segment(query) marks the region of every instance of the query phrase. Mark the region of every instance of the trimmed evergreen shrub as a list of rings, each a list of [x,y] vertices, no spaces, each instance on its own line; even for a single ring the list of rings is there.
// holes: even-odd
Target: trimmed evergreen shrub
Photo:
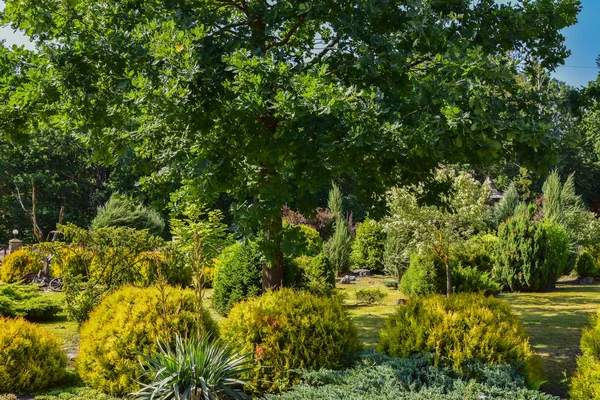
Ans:
[[[36,321],[47,320],[52,319],[55,315],[61,311],[62,307],[57,301],[43,297],[37,285],[24,285],[16,283],[10,284],[0,283],[0,316],[7,317],[23,317],[29,320]]]
[[[581,341],[581,345],[582,355],[577,358],[577,370],[571,380],[570,398],[573,400],[600,400],[600,312],[598,312],[590,318],[591,326],[583,330]]]
[[[532,207],[527,212],[511,218],[499,227],[498,236],[499,240],[496,253],[497,263],[493,276],[503,285],[513,291],[541,291],[551,289],[557,280],[567,267],[569,262],[569,237],[565,230],[556,223],[548,221],[535,221],[532,217]]]
[[[118,194],[113,194],[104,206],[99,207],[97,215],[93,220],[91,224],[92,229],[111,227],[127,227],[141,230],[146,229],[151,235],[160,236],[164,230],[165,224],[161,216],[157,211]]]
[[[243,244],[236,243],[224,249],[216,261],[214,285],[214,290],[212,296],[212,303],[215,310],[222,315],[227,314],[234,304],[247,298],[262,294],[262,268],[265,261],[263,256],[260,251],[258,244],[246,240]]]
[[[281,289],[235,305],[221,327],[222,336],[225,341],[243,353],[253,353],[255,367],[244,377],[249,383],[248,387],[252,390],[260,392],[279,392],[289,388],[299,381],[298,368],[342,368],[345,364],[344,356],[360,349],[357,331],[340,298],[336,296],[330,297],[320,297],[305,291],[297,292],[291,289]]]
[[[283,224],[284,227],[281,248],[285,255],[289,257],[300,256],[304,255],[309,256],[315,256],[322,252],[323,248],[323,241],[318,231],[315,229],[307,225],[291,225],[284,221]]]
[[[577,261],[576,268],[577,275],[581,277],[594,277],[600,275],[600,270],[597,262],[593,255],[586,251],[584,251],[579,257]]]
[[[389,358],[382,353],[364,352],[360,359],[352,369],[337,371],[328,370],[310,371],[303,371],[301,383],[288,392],[278,395],[266,395],[267,400],[404,400],[467,400],[485,399],[508,400],[558,400],[556,397],[533,390],[527,390],[524,380],[517,370],[509,365],[490,366],[477,362],[471,362],[462,374],[451,368],[430,365],[430,357],[426,354],[420,354],[405,358]]]
[[[2,261],[2,265],[0,267],[0,281],[7,283],[11,283],[18,282],[20,277],[31,272],[37,272],[43,268],[39,255],[27,248],[24,248],[8,254]]]
[[[76,361],[76,368],[81,378],[88,386],[106,393],[122,395],[139,390],[138,380],[142,374],[139,353],[146,355],[158,350],[157,340],[174,343],[176,334],[189,337],[197,333],[198,319],[198,308],[197,299],[193,290],[165,287],[164,294],[156,287],[143,288],[125,287],[105,297],[98,307],[93,310],[88,321],[81,326],[80,333],[81,338],[79,355]],[[201,319],[202,323],[201,332],[216,335],[218,330],[216,322],[212,318],[208,310],[202,309]]]
[[[359,289],[355,292],[356,301],[357,305],[361,303],[366,304],[381,304],[387,296],[386,292],[382,290],[374,288],[371,289],[367,288]]]
[[[355,237],[352,243],[352,249],[350,257],[353,269],[367,269],[377,273],[383,272],[384,268],[384,250],[386,237],[381,223],[371,219],[367,219],[358,225]]]
[[[415,252],[411,257],[411,259],[409,267],[402,277],[399,288],[406,296],[423,296],[435,293],[444,293],[446,289],[446,274],[445,265],[440,261],[434,258],[430,255],[421,255]]]
[[[6,393],[15,392],[20,393],[37,391],[51,386],[61,381],[66,373],[67,360],[66,356],[62,351],[58,340],[49,332],[43,328],[19,318],[15,319],[0,318],[0,393]]]
[[[313,257],[303,256],[295,258],[292,262],[297,275],[296,280],[296,288],[304,289],[314,294],[321,295],[329,295],[335,287],[335,274],[326,256],[322,253]]]
[[[398,308],[386,321],[380,337],[379,349],[394,357],[407,357],[420,352],[428,352],[434,355],[434,364],[450,366],[458,370],[463,370],[468,361],[475,360],[492,365],[519,363],[528,367],[530,372],[533,367],[534,357],[522,324],[506,302],[478,294],[454,294],[449,298],[440,295],[436,295],[409,301],[406,306]],[[524,367],[520,369],[524,374],[528,372]]]

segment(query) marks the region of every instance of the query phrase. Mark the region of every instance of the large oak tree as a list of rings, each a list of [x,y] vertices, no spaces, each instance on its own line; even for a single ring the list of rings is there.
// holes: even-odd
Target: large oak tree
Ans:
[[[271,266],[265,268],[265,286],[278,286],[282,280],[281,207],[288,202],[310,209],[312,195],[338,176],[353,176],[355,194],[367,200],[390,186],[424,177],[442,163],[484,164],[510,156],[539,167],[557,139],[551,133],[551,120],[534,85],[528,82],[528,65],[552,70],[568,56],[560,30],[576,22],[579,0],[522,0],[507,5],[491,0],[312,0],[300,1],[244,0],[8,0],[1,21],[23,31],[36,43],[35,55],[21,49],[3,50],[0,68],[12,77],[0,77],[0,134],[16,136],[42,125],[76,134],[95,151],[98,160],[108,162],[120,151],[131,148],[156,166],[146,183],[180,182],[185,194],[199,201],[209,201],[226,192],[233,200],[238,226],[264,231]]]

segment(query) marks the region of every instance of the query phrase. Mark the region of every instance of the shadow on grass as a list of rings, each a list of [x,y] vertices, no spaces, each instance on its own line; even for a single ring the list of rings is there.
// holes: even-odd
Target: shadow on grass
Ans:
[[[579,347],[582,329],[587,325],[591,314],[597,310],[600,303],[600,286],[569,286],[559,285],[556,290],[544,293],[519,293],[505,294],[501,297],[509,302],[519,315],[530,338],[531,346],[534,351],[541,359],[542,367],[548,381],[542,388],[545,392],[565,398],[568,392],[568,382],[565,382],[565,374],[570,377],[575,371],[577,357],[580,353]]]
[[[379,334],[384,325],[386,315],[383,315],[374,310],[373,312],[367,313],[355,313],[356,309],[368,309],[369,307],[352,306],[354,307],[349,307],[353,320],[358,329],[359,337],[365,348],[375,348],[379,340]]]

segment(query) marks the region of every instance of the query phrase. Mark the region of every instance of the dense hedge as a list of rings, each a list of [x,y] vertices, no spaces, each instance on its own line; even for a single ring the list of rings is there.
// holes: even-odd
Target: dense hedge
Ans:
[[[253,354],[255,367],[246,377],[249,381],[248,389],[261,392],[278,392],[289,388],[300,380],[296,368],[342,368],[345,364],[344,356],[360,349],[357,332],[340,298],[336,297],[320,297],[305,291],[297,292],[291,289],[282,289],[237,304],[233,307],[221,328],[223,339],[235,348]]]
[[[428,355],[420,354],[407,358],[390,358],[374,352],[364,353],[353,369],[339,371],[324,370],[316,371],[304,371],[302,377],[303,382],[288,392],[278,395],[266,395],[267,400],[423,400],[470,400],[485,399],[508,400],[551,400],[556,398],[547,394],[527,389],[523,378],[516,369],[508,365],[490,366],[475,362],[470,363],[462,374],[451,368],[431,366]]]
[[[511,218],[501,225],[498,232],[497,263],[494,274],[497,280],[512,291],[543,291],[553,288],[556,281],[569,265],[570,255],[570,238],[564,228],[557,224],[549,221],[536,221],[528,212]]]
[[[577,361],[577,370],[571,381],[570,399],[575,400],[596,400],[600,399],[600,311],[591,317],[591,327],[583,330],[581,341],[581,346],[582,354]]]
[[[367,269],[377,273],[383,272],[384,268],[383,259],[384,261],[384,252],[386,237],[382,224],[372,219],[367,219],[358,225],[355,237],[352,243],[351,259],[352,267],[356,269]]]
[[[519,362],[532,367],[533,357],[526,334],[521,323],[508,304],[503,301],[478,294],[454,294],[448,299],[443,296],[437,295],[409,301],[407,305],[399,308],[387,318],[380,337],[379,349],[395,357],[405,357],[422,352],[429,352],[433,354],[437,364],[447,364],[458,369],[463,368],[465,362],[474,359],[494,365]]]
[[[142,372],[139,361],[138,351],[146,355],[157,350],[157,339],[166,340],[174,340],[176,334],[183,336],[189,336],[197,333],[197,300],[193,290],[166,287],[164,294],[156,287],[145,288],[125,287],[106,297],[90,315],[89,319],[80,329],[81,338],[80,349],[76,364],[77,370],[83,381],[90,387],[112,394],[127,394],[138,389],[137,381]],[[202,313],[203,326],[200,330],[213,335],[217,335],[217,326],[207,310],[203,308]]]
[[[0,267],[0,281],[8,283],[18,282],[20,277],[31,272],[36,272],[42,269],[41,259],[38,254],[28,249],[21,249],[11,253],[4,258]]]
[[[246,241],[243,244],[236,243],[224,249],[216,261],[215,269],[214,288],[212,296],[212,304],[214,309],[218,312],[223,315],[227,314],[234,304],[247,298],[258,295],[262,293],[262,271],[264,259],[256,242]]]
[[[10,284],[0,283],[0,316],[7,317],[23,317],[35,321],[48,320],[52,318],[63,309],[60,304],[56,301],[43,296],[42,295],[39,288],[35,285],[25,285],[16,283]]]
[[[59,341],[49,332],[43,328],[20,318],[16,319],[0,318],[0,393],[21,392],[34,392],[51,386],[59,382],[66,374],[67,359],[60,347]]]

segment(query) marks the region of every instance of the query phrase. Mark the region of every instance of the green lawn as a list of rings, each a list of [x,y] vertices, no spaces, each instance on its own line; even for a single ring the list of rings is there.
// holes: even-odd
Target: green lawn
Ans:
[[[557,289],[553,292],[543,293],[520,293],[504,294],[500,297],[509,302],[520,316],[531,339],[531,345],[536,354],[540,356],[543,370],[549,382],[542,387],[544,391],[565,398],[568,391],[568,383],[564,381],[566,376],[570,378],[576,367],[576,360],[579,353],[579,345],[582,327],[587,325],[591,314],[600,308],[600,285],[587,286],[569,285],[557,285]]]

